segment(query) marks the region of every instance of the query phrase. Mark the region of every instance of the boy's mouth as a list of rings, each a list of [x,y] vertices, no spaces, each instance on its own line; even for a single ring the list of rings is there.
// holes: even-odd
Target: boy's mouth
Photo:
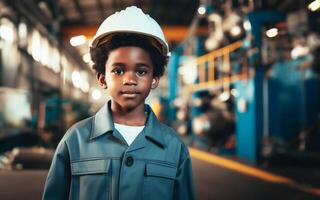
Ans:
[[[136,98],[134,97],[138,96],[139,92],[135,91],[121,91],[120,93],[123,97],[130,98]]]

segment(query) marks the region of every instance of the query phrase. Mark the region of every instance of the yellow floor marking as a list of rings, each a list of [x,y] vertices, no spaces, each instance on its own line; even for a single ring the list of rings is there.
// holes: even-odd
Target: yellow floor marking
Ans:
[[[320,195],[320,189],[316,188],[311,188],[303,186],[288,178],[270,173],[263,170],[234,161],[209,153],[199,150],[193,148],[189,148],[190,155],[194,158],[198,159],[205,162],[216,165],[232,170],[248,175],[270,182],[275,183],[287,184],[292,187],[297,188],[302,191],[310,193],[316,195]]]
[[[320,189],[316,188],[305,188],[301,187],[303,188],[299,188],[300,190],[305,192],[320,196]]]
[[[281,183],[289,183],[293,182],[290,179],[272,174],[259,169],[254,167],[249,166],[224,158],[205,152],[191,148],[189,150],[192,157],[193,157],[206,162],[217,165],[236,171],[249,175],[265,180],[270,182]]]

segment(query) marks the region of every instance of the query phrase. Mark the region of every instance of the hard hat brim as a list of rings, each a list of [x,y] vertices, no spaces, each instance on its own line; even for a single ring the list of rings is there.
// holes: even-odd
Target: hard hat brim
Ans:
[[[99,35],[98,37],[94,37],[90,45],[90,48],[97,48],[103,44],[107,43],[112,37],[113,36],[118,33],[130,33],[134,34],[143,35],[150,39],[154,39],[153,40],[158,43],[153,45],[153,46],[160,51],[163,55],[168,56],[170,55],[168,47],[168,44],[164,43],[161,39],[153,35],[142,32],[136,31],[130,31],[126,30],[122,31],[120,30],[116,30],[118,31],[111,31],[104,34]]]

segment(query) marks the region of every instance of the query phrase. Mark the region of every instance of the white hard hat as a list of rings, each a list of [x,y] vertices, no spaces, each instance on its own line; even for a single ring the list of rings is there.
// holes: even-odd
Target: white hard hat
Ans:
[[[92,48],[96,48],[104,42],[106,37],[112,34],[117,33],[132,33],[141,34],[153,38],[159,42],[159,46],[161,51],[164,55],[169,55],[169,48],[164,36],[163,32],[160,26],[153,18],[148,15],[143,13],[143,11],[135,6],[131,6],[126,8],[127,9],[115,13],[106,18],[100,26],[97,31],[96,35],[94,36],[90,46]]]

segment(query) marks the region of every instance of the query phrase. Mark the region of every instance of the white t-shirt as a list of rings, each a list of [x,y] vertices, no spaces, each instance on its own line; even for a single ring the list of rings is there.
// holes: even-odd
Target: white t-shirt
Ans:
[[[114,125],[115,127],[126,141],[129,146],[131,145],[131,144],[143,129],[146,126],[131,126],[120,124],[114,123]]]

